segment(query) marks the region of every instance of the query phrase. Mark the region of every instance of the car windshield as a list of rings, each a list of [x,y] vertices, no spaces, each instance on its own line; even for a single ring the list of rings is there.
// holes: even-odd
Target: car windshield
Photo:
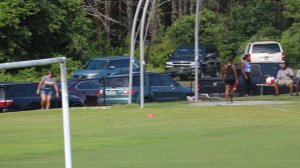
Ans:
[[[253,45],[252,53],[274,53],[281,52],[280,49],[279,45],[276,43],[272,43],[274,44],[257,44]]]
[[[194,47],[188,47],[186,48],[180,48],[176,50],[173,57],[176,58],[194,58],[195,56],[195,51]],[[204,48],[200,47],[202,48],[199,48],[199,56],[202,57],[204,56]]]
[[[112,88],[119,87],[129,87],[129,78],[128,76],[125,76],[121,77],[117,77],[105,78],[105,85],[102,84],[104,82],[102,81],[101,81],[101,85],[107,87],[114,87]],[[133,79],[133,86],[139,86],[139,78],[138,76],[134,76]]]
[[[109,63],[109,61],[103,60],[89,60],[86,65],[85,65],[83,69],[106,69]]]
[[[280,70],[280,66],[277,64],[261,64],[261,68],[263,72],[265,72],[264,76],[265,75],[270,75],[274,77],[276,77],[279,70]]]

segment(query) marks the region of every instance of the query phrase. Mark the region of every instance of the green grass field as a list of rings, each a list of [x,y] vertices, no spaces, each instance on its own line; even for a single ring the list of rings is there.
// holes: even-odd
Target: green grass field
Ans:
[[[291,97],[293,103],[282,105],[236,106],[194,107],[185,102],[163,103],[155,103],[147,104],[145,109],[139,109],[137,105],[127,106],[114,106],[108,109],[92,108],[71,109],[72,157],[74,168],[196,168],[202,167],[207,168],[300,168],[300,107],[298,97]],[[64,161],[62,117],[61,110],[38,111],[7,113],[0,114],[0,168],[55,168],[64,167]],[[279,98],[265,97],[269,99],[289,100],[288,96]],[[152,113],[156,116],[152,118],[146,117],[148,113]]]

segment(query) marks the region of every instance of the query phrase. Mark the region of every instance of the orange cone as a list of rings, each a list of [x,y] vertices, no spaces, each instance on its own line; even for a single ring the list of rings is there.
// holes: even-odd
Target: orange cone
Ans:
[[[152,113],[148,113],[147,116],[148,118],[152,118],[156,116]]]

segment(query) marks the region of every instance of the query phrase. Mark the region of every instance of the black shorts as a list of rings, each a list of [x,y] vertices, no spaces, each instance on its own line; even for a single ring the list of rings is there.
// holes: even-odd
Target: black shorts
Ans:
[[[228,85],[233,86],[234,85],[236,80],[233,78],[225,78],[225,85]]]

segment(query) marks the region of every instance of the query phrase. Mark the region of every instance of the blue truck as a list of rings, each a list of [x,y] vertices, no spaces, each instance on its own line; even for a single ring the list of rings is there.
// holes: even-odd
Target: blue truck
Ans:
[[[90,59],[83,67],[82,69],[77,70],[72,73],[72,77],[75,79],[100,79],[107,76],[114,74],[118,74],[127,73],[129,72],[129,67],[130,57],[126,56],[113,56],[109,57],[102,57]],[[138,61],[134,58],[133,71],[139,71],[139,65]]]

